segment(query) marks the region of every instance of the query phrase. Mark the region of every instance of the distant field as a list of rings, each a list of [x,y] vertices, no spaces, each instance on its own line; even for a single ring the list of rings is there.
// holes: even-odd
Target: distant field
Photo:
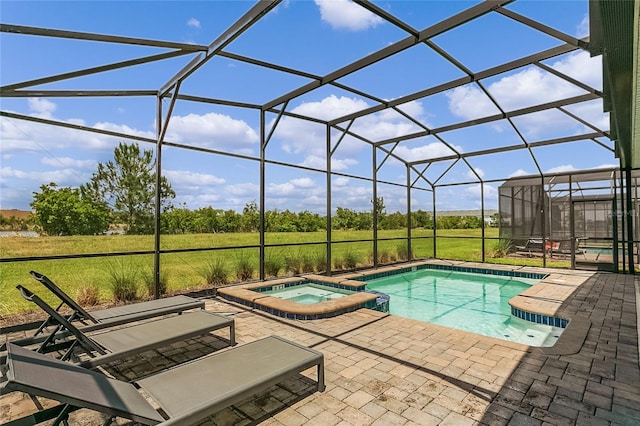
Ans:
[[[20,283],[40,295],[51,304],[57,303],[30,276],[29,271],[34,270],[45,274],[74,298],[81,288],[89,284],[99,287],[101,300],[111,300],[110,273],[114,271],[136,271],[141,296],[145,296],[143,275],[153,273],[153,254],[139,254],[127,256],[117,256],[11,262],[5,262],[0,269],[0,320],[6,315],[33,309],[33,305],[20,297],[14,285]],[[259,245],[259,233],[231,233],[227,234],[206,234],[162,235],[160,247],[164,250],[215,248],[220,250],[170,253],[161,254],[162,271],[167,274],[169,292],[179,292],[207,287],[203,272],[212,261],[219,259],[226,265],[231,281],[235,281],[235,264],[241,256],[249,257],[254,267],[253,279],[258,279],[259,248],[238,249],[233,247]],[[154,236],[105,235],[100,236],[40,237],[3,237],[0,246],[0,259],[38,256],[75,255],[101,253],[138,252],[153,251]],[[309,233],[271,233],[265,235],[265,244],[316,243],[322,244],[266,248],[266,258],[301,257],[314,257],[324,252],[326,232]],[[466,237],[481,237],[481,230],[438,230],[437,254],[439,258],[480,261],[482,257],[481,240]],[[339,242],[372,238],[372,231],[333,231],[332,264],[336,265],[347,255],[356,256],[359,268],[372,265],[373,242]],[[412,246],[415,258],[433,258],[433,239],[419,237],[432,237],[433,230],[414,230]],[[395,262],[404,245],[403,241],[378,241],[379,256],[390,262]],[[378,239],[405,237],[406,231],[379,231]],[[489,259],[494,242],[488,240],[486,245],[487,261],[512,264],[512,259]],[[541,261],[534,259],[517,259],[517,264],[541,265]],[[485,229],[486,238],[497,238],[497,229]],[[285,272],[281,270],[279,276],[284,276]]]

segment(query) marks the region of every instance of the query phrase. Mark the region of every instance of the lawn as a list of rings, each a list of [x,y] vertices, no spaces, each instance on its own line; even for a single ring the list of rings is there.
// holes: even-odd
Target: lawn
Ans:
[[[147,282],[152,282],[154,255],[143,253],[153,250],[154,236],[116,235],[99,236],[43,237],[3,237],[0,249],[0,259],[39,256],[58,256],[134,252],[139,254],[125,256],[117,255],[80,258],[34,260],[3,263],[0,272],[0,317],[33,309],[33,304],[20,298],[15,286],[20,283],[40,295],[51,304],[58,303],[28,274],[31,269],[46,275],[73,297],[77,297],[86,286],[97,287],[100,300],[113,300],[113,276],[128,276],[137,283],[139,297],[148,297]],[[251,265],[253,279],[258,279],[259,233],[231,233],[227,234],[201,234],[161,235],[161,246],[163,251],[193,249],[197,250],[162,253],[161,257],[162,273],[166,279],[169,292],[181,292],[210,287],[205,278],[212,265],[217,262],[224,265],[229,282],[239,281],[236,277],[237,265],[243,260]],[[318,272],[325,262],[326,232],[308,233],[270,233],[265,235],[266,245],[299,244],[305,245],[266,247],[266,258],[272,267],[281,265],[278,276],[286,276],[285,260],[308,273],[312,269]],[[363,240],[372,238],[372,231],[335,231],[332,235],[332,262],[334,269],[352,269],[352,264],[356,262],[358,268],[372,265],[373,242]],[[475,261],[482,261],[481,230],[438,230],[437,254],[439,258]],[[378,256],[382,263],[394,263],[406,256],[406,243],[402,240],[384,240],[406,237],[406,230],[378,231]],[[433,257],[433,230],[413,229],[412,234],[412,247],[415,259]],[[491,259],[492,240],[486,241],[487,262],[509,263],[510,259]],[[515,263],[542,266],[540,259],[517,259]],[[497,229],[486,229],[486,238],[497,238]]]

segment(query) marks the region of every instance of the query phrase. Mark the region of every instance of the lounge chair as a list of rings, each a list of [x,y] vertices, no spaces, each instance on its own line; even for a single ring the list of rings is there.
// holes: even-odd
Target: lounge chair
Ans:
[[[557,252],[561,254],[567,255],[571,255],[574,249],[575,251],[575,256],[582,255],[586,258],[586,250],[580,247],[581,238],[575,238],[575,247],[572,247],[572,239],[561,240],[559,244],[560,244]]]
[[[23,424],[32,424],[57,417],[55,424],[66,422],[69,412],[81,408],[86,408],[104,413],[112,417],[121,417],[147,425],[187,425],[196,423],[235,403],[263,391],[284,380],[312,367],[317,367],[317,391],[324,391],[324,361],[322,353],[275,336],[271,336],[190,362],[142,379],[133,384],[109,378],[99,373],[63,362],[9,343],[6,367],[8,380],[0,385],[0,395],[18,391],[59,401],[62,405],[18,419]],[[138,389],[142,390],[158,407],[157,411]]]
[[[229,327],[229,341],[231,345],[235,345],[235,335],[234,320],[225,316],[208,312],[203,310],[120,328],[103,331],[99,333],[88,335],[76,327],[59,313],[36,295],[19,284],[17,288],[25,299],[36,304],[60,324],[64,339],[59,343],[55,334],[50,338],[44,341],[35,351],[42,353],[47,353],[55,351],[64,351],[61,360],[69,360],[74,353],[86,354],[90,359],[79,362],[80,366],[90,368],[152,349],[165,346],[175,342],[206,334],[212,331]],[[65,338],[70,334],[76,339],[70,339]]]
[[[514,247],[516,251],[529,253],[527,254],[530,258],[534,252],[543,252],[543,239],[539,238],[529,238],[526,242],[524,246],[522,245],[515,245]]]
[[[56,309],[57,312],[66,304],[73,312],[66,318],[70,321],[77,320],[88,326],[83,328],[84,332],[112,326],[174,313],[179,313],[193,309],[204,309],[204,302],[183,295],[148,301],[88,312],[54,283],[46,276],[35,271],[29,271],[33,277],[62,301]],[[49,325],[56,325],[58,324],[50,317],[43,322],[34,335],[38,335]]]

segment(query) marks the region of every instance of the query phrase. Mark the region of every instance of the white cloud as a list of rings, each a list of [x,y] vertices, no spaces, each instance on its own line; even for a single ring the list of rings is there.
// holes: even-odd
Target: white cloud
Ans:
[[[43,184],[54,182],[59,186],[64,187],[77,187],[90,179],[90,174],[82,174],[73,169],[68,168],[50,171],[25,171],[9,167],[2,167],[0,170],[0,185],[4,185],[8,182],[16,180],[24,181],[26,186],[30,188],[35,188],[34,185],[38,187]]]
[[[589,18],[588,14],[585,14],[583,18],[576,28],[576,37],[581,38],[583,38],[589,35],[590,30],[589,25]]]
[[[324,188],[324,185],[318,185],[313,179],[306,177],[302,178],[296,178],[284,183],[268,183],[265,189],[266,193],[272,196],[299,198],[305,197],[316,191],[320,188]]]
[[[465,187],[462,197],[458,196],[451,200],[452,206],[456,206],[457,209],[465,209],[470,207],[481,209],[482,205],[482,198],[484,194],[485,203],[484,205],[485,209],[497,209],[498,190],[493,185],[485,184],[482,188],[480,184]]]
[[[551,168],[546,171],[545,170],[545,174],[549,174],[558,173],[568,172],[576,170],[574,166],[569,164],[570,165],[562,165]]]
[[[409,162],[422,160],[455,154],[446,145],[440,142],[433,142],[428,144],[413,148],[408,148],[405,146],[399,145],[394,151],[395,154]],[[463,148],[460,146],[452,145],[453,148],[459,152],[463,152]]]
[[[333,171],[343,171],[347,170],[352,166],[358,165],[358,161],[354,159],[342,159],[332,158],[331,165]]]
[[[60,149],[80,149],[89,151],[100,150],[112,150],[117,139],[110,136],[67,128],[51,126],[44,124],[4,117],[0,117],[0,134],[2,134],[2,151],[5,156],[8,152],[27,151],[39,152],[46,151],[51,152]],[[52,115],[58,107],[52,101],[35,98],[29,98],[28,102],[31,115],[71,124],[84,126],[147,138],[155,139],[155,132],[135,129],[126,125],[107,122],[97,122],[93,126],[78,118],[69,118],[63,119]]]
[[[473,85],[464,85],[445,93],[449,100],[449,108],[452,113],[457,116],[466,119],[473,119],[497,114],[499,110],[483,92],[477,87]]]
[[[201,26],[200,21],[195,18],[190,18],[187,22],[187,26],[194,28],[201,28]]]
[[[290,117],[282,117],[274,133],[274,139],[282,140],[281,148],[287,153],[300,154],[306,154],[321,157],[326,156],[326,126]],[[338,117],[367,108],[369,106],[364,100],[360,99],[331,95],[318,102],[305,102],[294,108],[290,112],[325,120],[329,120]],[[339,149],[342,152],[350,152],[354,149],[353,145],[361,145],[348,136],[342,142]],[[267,126],[269,130],[276,120],[272,120]]]
[[[326,169],[326,160],[324,157],[313,155],[309,155],[305,157],[305,158],[300,164],[301,166],[306,167],[322,170]]]
[[[381,18],[349,0],[314,0],[320,11],[322,21],[326,22],[331,25],[334,29],[345,29],[353,31],[359,31],[374,27],[385,21]]]
[[[184,116],[172,116],[166,136],[167,141],[217,149],[226,149],[236,153],[243,152],[253,152],[253,148],[259,141],[259,135],[245,121],[235,119],[227,115],[212,113],[208,113],[203,115],[191,114]]]
[[[274,133],[274,139],[281,140],[281,149],[288,154],[308,155],[304,161],[304,165],[324,169],[324,158],[326,154],[326,143],[325,126],[315,123],[284,116],[280,121]],[[351,127],[351,131],[373,141],[377,141],[418,132],[422,129],[398,113],[392,110],[386,110],[358,118]],[[318,102],[305,102],[292,109],[293,113],[309,116],[325,120],[329,120],[368,108],[368,104],[362,99],[331,95]],[[342,140],[335,153],[332,163],[336,170],[341,170],[358,162],[352,158],[363,149],[368,147],[367,143],[346,135]],[[406,103],[402,107],[403,111],[407,112],[419,119],[424,115],[424,107],[420,102],[415,101]],[[332,141],[337,141],[341,133],[332,129]],[[267,127],[273,126],[274,120]],[[336,156],[341,158],[336,163]]]
[[[58,167],[88,169],[93,169],[97,166],[97,162],[94,160],[81,160],[75,159],[68,157],[57,157],[53,158],[49,157],[44,157],[40,160],[42,164],[54,167]]]
[[[342,187],[348,185],[350,181],[350,179],[346,177],[334,177],[332,181],[332,185],[334,188],[337,187]]]
[[[351,129],[353,132],[373,141],[378,141],[406,135],[424,130],[424,129],[418,126],[393,110],[387,110],[377,113],[368,115],[357,119]],[[416,118],[420,118],[420,114],[416,107]]]
[[[470,169],[467,173],[467,177],[471,179],[477,179],[478,175],[480,178],[484,177],[485,174],[483,170],[479,168],[474,168],[475,173],[473,173]],[[477,177],[476,175],[477,173]]]
[[[312,179],[308,178],[300,178],[296,179],[293,179],[291,182],[294,186],[302,188],[312,188],[316,185],[314,181]]]
[[[582,89],[537,67],[530,66],[514,74],[506,76],[490,84],[487,89],[503,109],[508,111],[585,93]],[[450,111],[457,116],[467,119],[471,119],[494,114],[498,111],[485,94],[476,85],[466,85],[447,92]],[[602,87],[601,69],[600,62],[589,57],[589,52],[580,52],[567,55],[551,64],[553,68],[595,88]]]
[[[584,102],[578,104],[567,106],[565,109],[590,123],[600,130],[606,130],[610,129],[610,124],[609,113],[604,113],[602,103],[599,99],[594,101]]]
[[[40,117],[47,118],[51,118],[52,114],[56,109],[56,105],[52,102],[46,99],[38,98],[29,98],[28,101],[29,109],[36,115]]]
[[[505,111],[511,111],[586,93],[582,89],[537,67],[530,66],[514,74],[503,77],[487,86],[488,91]],[[553,133],[558,131],[558,137],[585,131],[585,127],[580,123],[556,112],[544,111],[517,117],[517,124],[526,137],[536,137],[543,133],[555,137]],[[474,85],[465,85],[445,93],[449,99],[449,109],[456,116],[469,120],[498,113],[498,110],[484,93]],[[551,67],[568,76],[597,89],[602,87],[601,64],[599,59],[591,58],[588,52],[580,52],[566,55],[550,64]],[[586,102],[566,107],[581,117],[605,130],[609,128],[608,115],[603,113],[601,102]]]
[[[602,67],[601,56],[591,57],[588,51],[579,51],[578,52],[567,55],[552,63],[551,67],[571,77],[596,89],[602,90]]]
[[[329,120],[348,114],[362,110],[369,107],[369,106],[365,100],[356,98],[349,98],[345,96],[338,97],[334,95],[330,95],[319,102],[306,102],[301,104],[293,109],[292,112],[324,120]]]
[[[255,197],[255,198],[259,197],[260,189],[259,184],[249,183],[242,183],[236,184],[229,185],[224,188],[224,192],[235,196],[244,196]]]
[[[522,169],[519,169],[509,175],[508,178],[510,178],[522,176],[526,176],[532,174]]]
[[[225,179],[211,174],[206,174],[183,170],[165,170],[163,173],[171,183],[173,187],[179,188],[184,187],[191,187],[200,188],[210,186],[221,185],[225,183]]]

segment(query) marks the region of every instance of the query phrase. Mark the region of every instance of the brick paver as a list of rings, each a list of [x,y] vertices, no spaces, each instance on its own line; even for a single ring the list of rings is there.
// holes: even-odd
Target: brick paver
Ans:
[[[240,345],[274,333],[325,353],[327,389],[322,393],[314,392],[315,371],[310,370],[296,379],[289,380],[217,414],[201,424],[334,425],[541,425],[640,424],[640,374],[634,276],[620,274],[596,273],[576,288],[558,309],[558,314],[586,324],[586,335],[570,336],[572,353],[534,348],[367,310],[361,310],[326,319],[311,321],[286,320],[215,298],[207,300],[207,309],[231,316],[236,320],[236,339]],[[131,380],[214,351],[227,350],[222,340],[214,336],[207,336],[137,356],[120,363],[105,366],[104,370],[115,377]],[[34,408],[30,400],[12,394],[0,398],[0,423]],[[102,424],[101,416],[80,409],[74,415],[78,425]],[[554,272],[556,279],[574,283],[572,271]]]

